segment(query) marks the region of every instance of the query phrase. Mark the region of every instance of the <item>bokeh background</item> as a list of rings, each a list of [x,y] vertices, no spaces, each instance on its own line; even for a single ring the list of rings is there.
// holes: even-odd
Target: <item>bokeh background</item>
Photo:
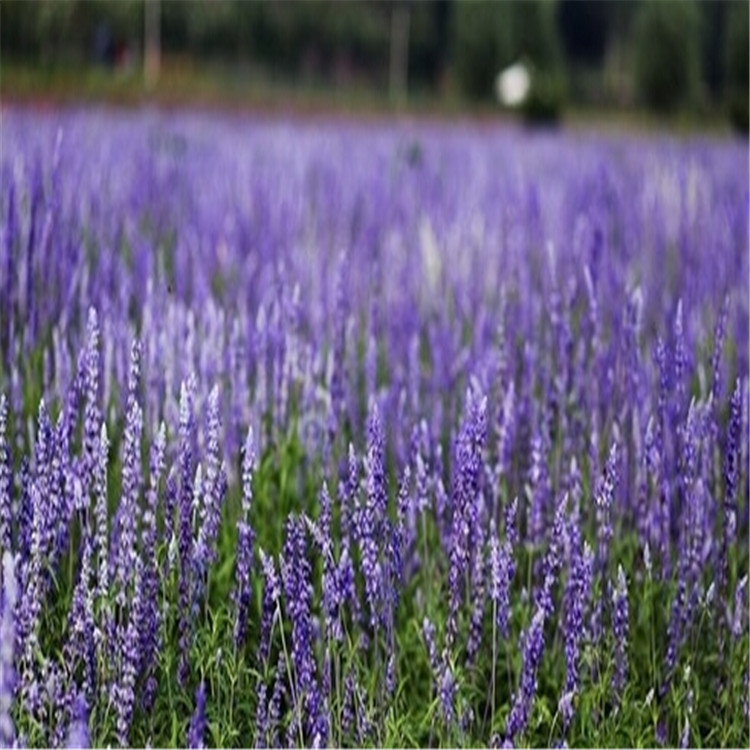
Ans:
[[[72,100],[101,100],[120,103],[154,101],[270,110],[366,113],[428,113],[499,117],[505,112],[496,95],[497,73],[519,61],[531,74],[531,88],[513,115],[534,122],[582,121],[657,122],[679,127],[748,131],[748,2],[661,0],[630,1],[558,0],[495,2],[448,1],[431,3],[402,0],[322,2],[230,2],[225,0],[169,1],[165,0],[37,2],[5,0],[0,4],[0,91],[3,101],[65,102]]]

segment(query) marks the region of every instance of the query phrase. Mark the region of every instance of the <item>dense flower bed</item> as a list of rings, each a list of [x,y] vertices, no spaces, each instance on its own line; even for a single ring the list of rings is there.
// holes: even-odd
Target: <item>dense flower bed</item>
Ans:
[[[0,544],[3,552],[0,642],[0,744],[229,746],[330,745],[748,745],[748,177],[746,145],[725,141],[530,133],[473,126],[271,123],[193,114],[4,111],[0,170]]]

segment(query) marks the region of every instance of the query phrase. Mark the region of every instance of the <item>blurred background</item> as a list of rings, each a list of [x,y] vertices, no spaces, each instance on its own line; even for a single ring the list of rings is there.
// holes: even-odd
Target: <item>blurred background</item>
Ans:
[[[273,111],[442,114],[484,117],[517,116],[529,122],[595,121],[668,123],[691,128],[748,131],[749,6],[748,2],[677,0],[521,0],[504,2],[377,0],[274,2],[127,0],[117,2],[78,0],[60,2],[5,0],[0,5],[0,95],[3,101],[57,103],[83,100],[131,104],[147,101]]]

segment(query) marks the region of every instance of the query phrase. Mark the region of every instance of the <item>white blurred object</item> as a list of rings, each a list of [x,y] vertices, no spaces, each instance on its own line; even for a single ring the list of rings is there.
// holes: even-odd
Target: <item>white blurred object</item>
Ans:
[[[495,84],[496,95],[501,104],[510,107],[516,107],[522,104],[526,98],[530,89],[531,81],[530,71],[522,62],[518,62],[502,71],[498,74]]]

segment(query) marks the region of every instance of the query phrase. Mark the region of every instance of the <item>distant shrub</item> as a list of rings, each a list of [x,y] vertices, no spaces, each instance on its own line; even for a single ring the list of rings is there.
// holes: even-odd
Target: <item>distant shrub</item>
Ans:
[[[529,94],[522,107],[523,116],[528,123],[551,124],[559,121],[566,101],[567,88],[564,76],[558,71],[539,70],[534,73]]]
[[[662,112],[673,111],[689,103],[697,90],[699,74],[699,33],[697,8],[693,0],[680,0],[673,2],[661,2],[657,0],[649,0],[641,6],[635,21],[634,37],[636,83],[640,98],[649,108]]]
[[[533,79],[528,106],[524,106],[524,113],[531,119],[536,119],[536,113],[544,113],[543,119],[550,119],[551,114],[559,116],[566,97],[564,62],[555,16],[555,5],[551,2],[461,2],[456,4],[453,34],[453,58],[459,86],[465,94],[475,99],[488,98],[492,95],[495,77],[501,69],[521,59],[527,61],[538,73]]]
[[[456,4],[453,34],[453,54],[457,79],[462,92],[473,99],[489,98],[492,94],[494,79],[499,69],[508,62],[508,47],[510,36],[510,17],[505,4],[463,2]]]

